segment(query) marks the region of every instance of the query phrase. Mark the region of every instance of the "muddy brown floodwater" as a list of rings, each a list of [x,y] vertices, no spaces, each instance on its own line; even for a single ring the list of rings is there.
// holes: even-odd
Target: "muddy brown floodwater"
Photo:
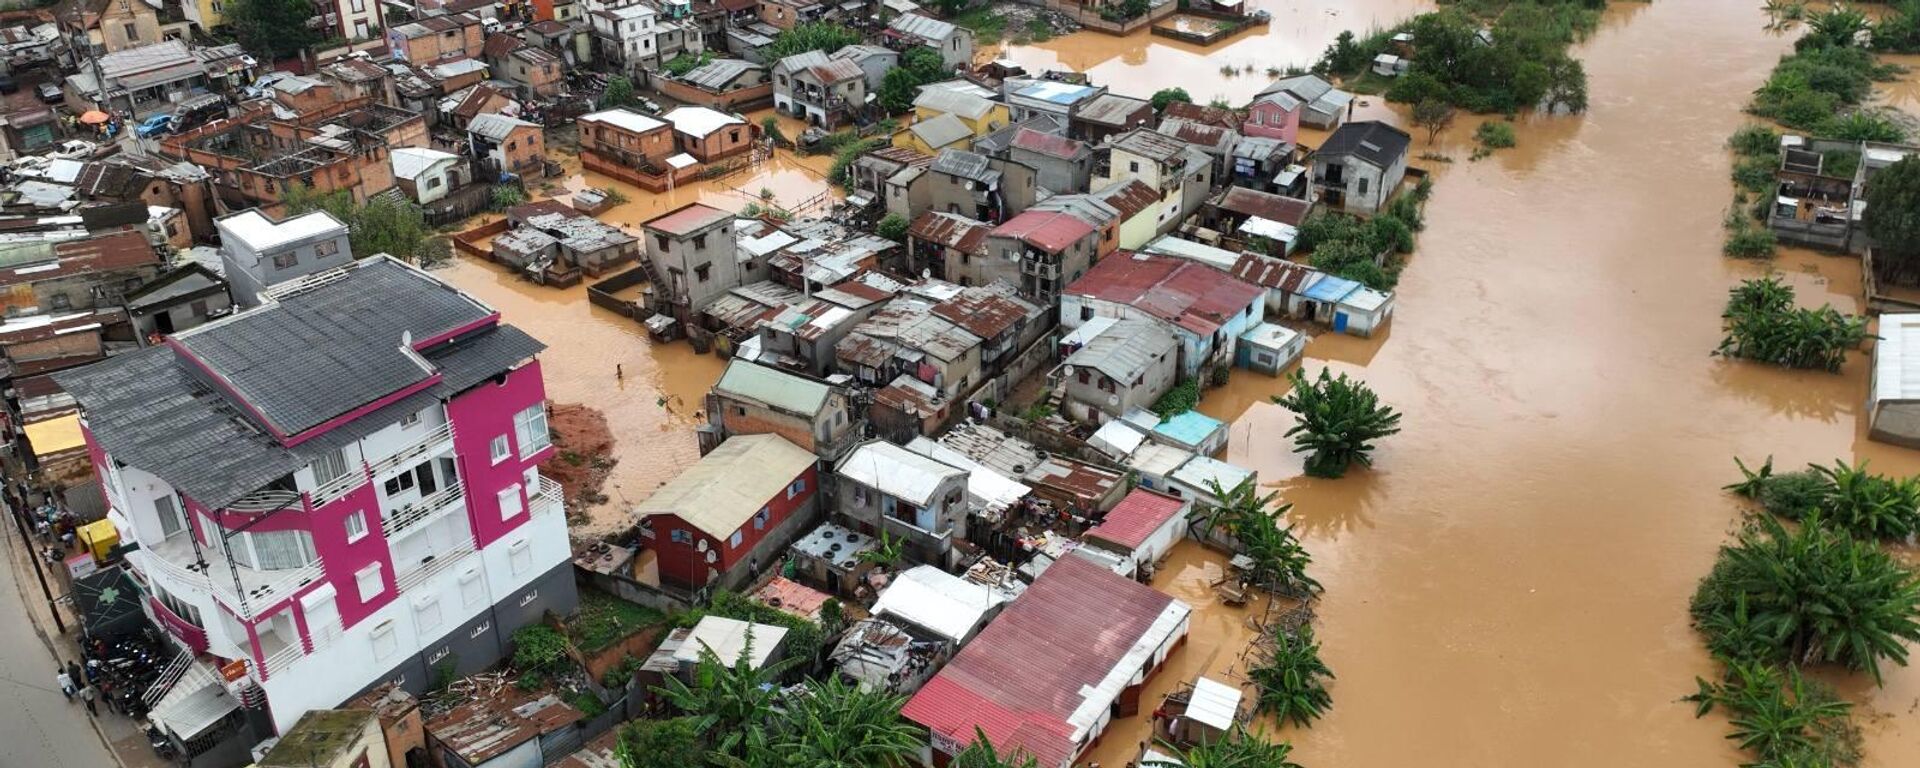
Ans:
[[[1866,441],[1861,417],[1869,359],[1857,355],[1840,375],[1788,371],[1712,358],[1725,289],[1769,267],[1721,258],[1719,221],[1731,195],[1723,140],[1743,119],[1740,108],[1791,38],[1767,31],[1753,0],[1663,0],[1617,6],[1578,54],[1591,76],[1592,109],[1584,116],[1523,119],[1517,148],[1467,163],[1473,120],[1460,120],[1431,147],[1421,132],[1414,151],[1452,155],[1458,163],[1429,164],[1439,178],[1418,250],[1400,284],[1395,322],[1374,340],[1323,334],[1308,347],[1308,370],[1324,365],[1362,377],[1405,414],[1404,432],[1383,442],[1377,468],[1334,481],[1305,479],[1283,433],[1290,419],[1268,400],[1282,383],[1241,370],[1201,408],[1234,424],[1229,460],[1253,467],[1289,501],[1327,591],[1316,626],[1337,677],[1331,714],[1310,729],[1278,728],[1313,768],[1404,766],[1735,766],[1723,717],[1695,720],[1680,698],[1714,668],[1687,622],[1687,599],[1737,518],[1736,504],[1718,489],[1735,475],[1731,457],[1775,455],[1782,466],[1847,457],[1893,473],[1920,473],[1920,453]],[[608,412],[621,461],[607,487],[616,504],[643,496],[695,457],[691,415],[721,364],[680,344],[653,347],[630,321],[587,305],[582,291],[532,287],[489,265],[466,259],[444,274],[552,346],[542,357],[553,399],[597,404]],[[1084,33],[1005,53],[1025,66],[1087,69],[1098,82],[1137,96],[1178,84],[1198,98],[1242,101],[1266,81],[1265,67],[1307,63],[1342,29],[1383,25],[1430,6],[1416,0],[1311,1],[1273,10],[1274,25],[1209,51],[1140,36],[1117,39]],[[1200,671],[1230,675],[1247,638],[1246,610],[1216,607],[1204,586],[1220,570],[1217,557],[1183,545],[1155,584],[1197,606],[1193,636],[1149,687],[1148,703]],[[1920,766],[1920,669],[1896,668],[1879,689],[1857,675],[1841,679],[1841,690],[1862,706],[1869,766]],[[607,217],[623,225],[695,198],[736,208],[765,185],[786,201],[816,194],[818,166],[781,161],[730,182],[635,200]],[[1806,303],[1859,309],[1858,261],[1788,249],[1772,266],[1787,274]],[[1120,719],[1090,759],[1123,766],[1146,733],[1144,717]],[[1915,89],[1891,88],[1886,102],[1913,110]],[[1372,98],[1361,115],[1401,120]],[[1224,77],[1224,63],[1257,71]]]

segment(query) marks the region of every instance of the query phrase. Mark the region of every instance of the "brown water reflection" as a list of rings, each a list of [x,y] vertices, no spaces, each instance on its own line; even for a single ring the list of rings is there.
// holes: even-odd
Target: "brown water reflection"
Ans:
[[[1846,456],[1891,472],[1920,472],[1920,453],[1866,441],[1860,417],[1869,361],[1860,355],[1840,375],[1785,371],[1712,358],[1723,292],[1739,279],[1778,268],[1808,302],[1858,310],[1859,266],[1855,260],[1787,250],[1772,264],[1731,262],[1719,256],[1719,221],[1730,196],[1723,138],[1743,120],[1739,108],[1789,42],[1769,33],[1747,0],[1689,0],[1617,9],[1580,53],[1592,77],[1593,106],[1583,118],[1525,118],[1518,148],[1466,163],[1473,120],[1461,120],[1431,148],[1422,134],[1415,151],[1452,155],[1454,163],[1425,163],[1440,177],[1418,253],[1403,279],[1391,332],[1372,341],[1324,334],[1308,346],[1308,371],[1324,365],[1362,377],[1405,413],[1404,432],[1384,443],[1377,467],[1334,482],[1304,478],[1286,437],[1289,415],[1266,401],[1283,383],[1241,371],[1201,409],[1234,422],[1229,460],[1260,469],[1265,485],[1284,491],[1328,590],[1318,621],[1326,657],[1337,674],[1332,715],[1309,730],[1284,728],[1302,763],[1315,766],[1708,766],[1736,764],[1721,718],[1696,721],[1678,700],[1711,665],[1686,620],[1686,600],[1735,520],[1735,504],[1717,489],[1734,474],[1730,457],[1774,454],[1783,467]],[[1864,705],[1869,766],[1920,765],[1920,671],[1904,667],[1878,689],[1852,675],[1840,687]],[[1185,80],[1218,81],[1215,67],[1174,49],[1131,61],[1094,60],[1097,81],[1138,93]],[[1128,759],[1118,732],[1094,759],[1116,766]],[[1160,691],[1190,675],[1176,668]],[[1212,654],[1201,636],[1188,653]],[[1395,114],[1375,103],[1364,114]],[[1237,94],[1238,78],[1218,87]]]

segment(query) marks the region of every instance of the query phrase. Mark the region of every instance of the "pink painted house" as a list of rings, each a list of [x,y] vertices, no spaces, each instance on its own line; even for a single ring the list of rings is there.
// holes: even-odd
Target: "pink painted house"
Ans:
[[[1295,143],[1300,124],[1303,102],[1286,91],[1275,91],[1271,90],[1258,95],[1248,107],[1248,115],[1241,128],[1241,132],[1244,136],[1271,138],[1291,144]]]
[[[561,492],[536,469],[552,453],[538,353],[544,345],[501,321],[496,311],[413,267],[381,255],[275,287],[260,307],[172,336],[165,344],[60,374],[58,381],[80,401],[88,447],[135,580],[147,591],[149,613],[183,648],[149,698],[155,722],[185,744],[236,722],[258,723],[254,740],[286,730],[308,709],[330,708],[388,681],[420,694],[442,667],[463,675],[493,664],[507,654],[511,632],[550,611],[569,614],[576,603]]]

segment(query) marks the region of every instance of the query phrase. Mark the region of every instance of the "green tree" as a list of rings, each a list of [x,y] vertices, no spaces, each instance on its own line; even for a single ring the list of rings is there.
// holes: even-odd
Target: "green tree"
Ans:
[[[1751,520],[1732,544],[1722,547],[1714,567],[1695,593],[1690,609],[1697,625],[1707,636],[1709,648],[1734,660],[1795,663],[1833,663],[1867,671],[1880,682],[1882,660],[1905,666],[1908,652],[1904,644],[1920,639],[1920,578],[1875,545],[1823,525],[1816,514],[1791,530],[1770,515]]]
[[[640,103],[631,80],[624,76],[614,76],[609,79],[598,101],[597,106],[602,109],[623,108],[637,107]]]
[[[1304,625],[1295,631],[1276,630],[1272,636],[1273,646],[1262,659],[1249,669],[1248,675],[1258,691],[1258,706],[1261,711],[1272,714],[1277,720],[1290,720],[1297,725],[1305,726],[1323,715],[1331,705],[1331,698],[1324,684],[1335,676],[1320,658],[1319,647],[1310,625]]]
[[[1747,359],[1793,368],[1823,369],[1833,373],[1841,370],[1849,350],[1857,349],[1868,337],[1865,317],[1843,315],[1828,305],[1815,310],[1793,307],[1793,290],[1774,276],[1746,280],[1731,290],[1729,300],[1723,312],[1725,335],[1714,353],[1722,356]]]
[[[903,540],[894,538],[887,532],[883,530],[875,541],[875,546],[859,553],[857,560],[862,563],[890,567],[904,558]]]
[[[785,699],[775,728],[777,735],[771,740],[772,754],[777,756],[779,765],[795,768],[893,768],[908,765],[922,739],[915,727],[898,717],[905,697],[848,683],[835,674],[824,681],[809,682],[806,692]]]
[[[244,48],[270,61],[276,61],[296,55],[320,41],[322,35],[307,26],[307,22],[314,14],[313,5],[307,0],[233,0],[225,4],[222,13],[225,24]]]
[[[318,193],[303,185],[295,184],[285,188],[282,199],[289,213],[295,215],[318,210],[325,211],[349,227],[351,249],[356,259],[384,253],[418,264],[423,256],[433,257],[442,253],[432,241],[433,231],[426,223],[419,207],[411,203],[378,196],[363,204],[356,204],[346,190]]]
[[[1875,244],[1877,262],[1892,261],[1898,265],[1897,272],[1920,275],[1920,158],[1910,156],[1880,170],[1869,179],[1865,186],[1866,209],[1863,218],[1864,228]]]
[[[622,726],[617,740],[616,755],[621,768],[696,768],[706,763],[707,748],[696,718],[680,717],[663,720],[633,720]]]
[[[779,690],[778,679],[801,661],[799,657],[784,659],[756,669],[751,662],[753,641],[750,635],[740,657],[728,665],[710,649],[704,649],[693,673],[691,685],[675,677],[667,677],[664,685],[653,690],[691,719],[698,732],[713,735],[717,740],[712,745],[714,752],[724,756],[744,757],[768,743],[768,725]]]
[[[1727,737],[1763,760],[1757,766],[1852,766],[1859,760],[1859,733],[1849,718],[1851,705],[1835,696],[1831,690],[1804,678],[1797,667],[1788,666],[1784,669],[1770,664],[1748,661],[1730,661],[1720,682],[1696,678],[1698,692],[1686,698],[1696,705],[1696,717],[1703,717],[1717,707],[1727,710],[1734,731]]]
[[[1174,755],[1177,762],[1151,760],[1144,763],[1142,768],[1302,768],[1290,760],[1291,745],[1285,742],[1271,742],[1241,726],[1237,726],[1226,737],[1182,748],[1164,741],[1160,742],[1161,749]]]
[[[502,210],[526,203],[526,195],[520,187],[512,185],[501,185],[495,187],[491,194],[491,202],[493,207],[498,210]]]
[[[815,50],[832,52],[861,41],[860,34],[849,27],[829,22],[806,22],[780,33],[766,49],[765,54],[769,62],[797,54]]]
[[[895,242],[906,242],[910,224],[906,218],[896,213],[889,213],[876,224],[875,233],[879,236]]]
[[[1438,133],[1450,125],[1454,118],[1455,111],[1452,105],[1444,101],[1436,99],[1429,99],[1418,102],[1413,109],[1412,118],[1414,126],[1426,129],[1430,143],[1436,139]]]
[[[1356,462],[1369,467],[1375,441],[1399,432],[1400,414],[1380,403],[1377,394],[1363,383],[1341,374],[1335,379],[1329,369],[1323,368],[1316,381],[1309,383],[1300,369],[1291,374],[1292,389],[1285,396],[1274,396],[1274,402],[1294,412],[1297,424],[1284,434],[1295,438],[1295,452],[1312,451],[1305,463],[1306,473],[1318,477],[1339,478]]]
[[[1172,87],[1156,91],[1150,98],[1151,107],[1157,112],[1164,112],[1168,105],[1174,102],[1192,103],[1191,97],[1184,88]]]
[[[1861,34],[1872,30],[1873,24],[1866,14],[1847,4],[1835,4],[1823,12],[1815,14],[1805,21],[1809,32],[1800,41],[1796,41],[1796,47],[1834,46],[1839,47],[1853,46]]]
[[[903,53],[900,65],[887,72],[877,93],[878,102],[890,113],[902,113],[908,111],[917,97],[921,86],[944,79],[951,74],[938,52],[923,46],[916,46]]]
[[[1322,591],[1322,586],[1306,572],[1313,560],[1289,527],[1280,526],[1277,521],[1291,510],[1291,504],[1276,504],[1280,495],[1277,491],[1261,496],[1253,480],[1244,480],[1229,490],[1210,480],[1209,489],[1221,504],[1203,508],[1195,524],[1202,537],[1211,537],[1214,530],[1222,531],[1238,544],[1241,551],[1252,563],[1247,573],[1251,581],[1296,597],[1307,598]]]

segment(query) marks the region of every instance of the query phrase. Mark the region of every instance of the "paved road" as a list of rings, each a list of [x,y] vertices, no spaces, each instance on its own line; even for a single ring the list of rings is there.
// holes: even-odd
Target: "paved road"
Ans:
[[[18,583],[8,553],[0,552],[0,639],[0,768],[111,768],[117,765],[89,721],[84,708],[78,702],[68,703],[54,685],[55,663],[32,627],[21,594],[25,589],[38,599],[38,585]],[[15,547],[17,535],[10,530],[0,537],[0,547]],[[11,526],[11,521],[0,518],[0,524]]]

